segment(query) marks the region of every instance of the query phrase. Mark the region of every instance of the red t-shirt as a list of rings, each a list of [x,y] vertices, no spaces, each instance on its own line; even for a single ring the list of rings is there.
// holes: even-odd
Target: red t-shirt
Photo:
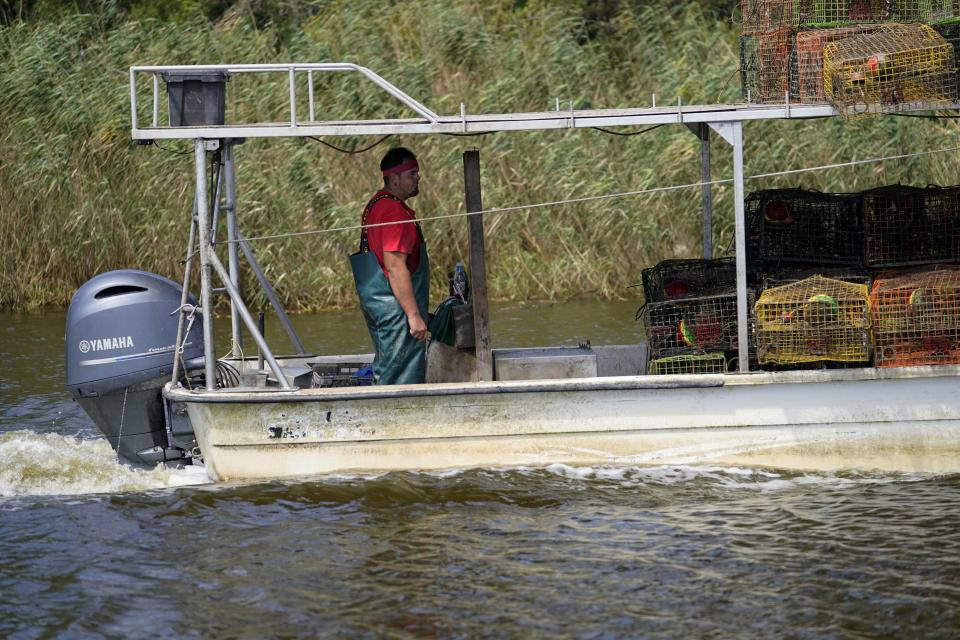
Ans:
[[[405,253],[407,267],[412,274],[419,266],[421,240],[415,224],[410,223],[368,228],[367,233],[369,249],[374,252],[381,267],[389,278],[384,265],[384,251],[392,251]],[[392,197],[385,197],[376,202],[367,215],[366,224],[368,225],[409,220],[415,220],[415,212],[405,204]],[[375,195],[373,199],[387,192],[381,190]]]

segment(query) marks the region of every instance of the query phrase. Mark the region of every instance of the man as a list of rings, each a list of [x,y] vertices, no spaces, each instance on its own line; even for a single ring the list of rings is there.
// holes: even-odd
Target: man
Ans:
[[[383,186],[368,203],[363,212],[360,251],[350,257],[360,303],[375,349],[373,368],[375,384],[399,384],[422,383],[425,377],[425,345],[429,304],[429,267],[425,243],[413,210],[405,202],[419,193],[419,166],[413,153],[401,146],[388,151],[379,165],[383,176]]]

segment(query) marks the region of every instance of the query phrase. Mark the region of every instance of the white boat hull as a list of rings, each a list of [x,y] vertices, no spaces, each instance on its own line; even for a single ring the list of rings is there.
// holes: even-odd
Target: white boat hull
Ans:
[[[357,387],[334,389],[189,391],[167,385],[167,398],[185,402],[210,476],[215,480],[268,478],[360,471],[418,470],[491,466],[616,463],[643,464],[713,464],[782,467],[806,470],[841,470],[911,472],[960,472],[960,366],[682,376],[648,376],[519,382],[436,384],[388,387]]]

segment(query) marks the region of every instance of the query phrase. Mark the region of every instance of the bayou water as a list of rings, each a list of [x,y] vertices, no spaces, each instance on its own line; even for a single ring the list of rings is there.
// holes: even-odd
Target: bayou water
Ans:
[[[448,472],[322,477],[280,482],[210,484],[197,469],[137,471],[118,465],[112,451],[64,389],[64,314],[0,316],[0,352],[5,366],[0,382],[0,638],[956,638],[960,633],[960,476],[817,473],[748,468],[601,466],[463,470]],[[491,313],[494,346],[626,342],[640,338],[630,304],[573,303],[495,308]],[[369,351],[369,341],[355,311],[293,317],[304,342],[319,353]]]

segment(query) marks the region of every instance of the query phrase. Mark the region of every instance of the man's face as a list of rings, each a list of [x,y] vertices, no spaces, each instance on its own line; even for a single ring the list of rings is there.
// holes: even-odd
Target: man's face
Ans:
[[[417,195],[419,191],[418,187],[420,179],[419,168],[414,166],[414,168],[395,174],[397,183],[395,190],[397,195],[405,200]]]

